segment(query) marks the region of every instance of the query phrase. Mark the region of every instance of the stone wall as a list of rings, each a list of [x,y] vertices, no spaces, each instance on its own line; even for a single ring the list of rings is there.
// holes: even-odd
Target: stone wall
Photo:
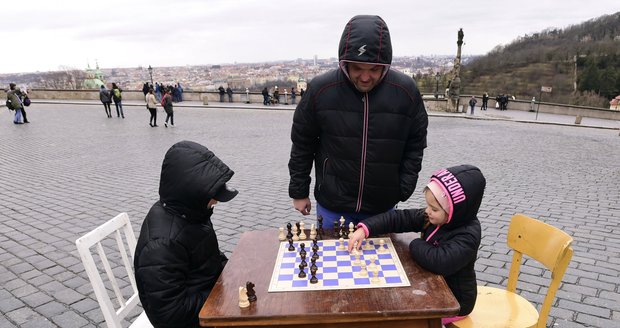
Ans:
[[[620,120],[620,110],[615,110],[600,108],[560,104],[541,102],[539,108],[536,102],[539,113],[544,113],[557,114],[616,120]],[[98,90],[64,90],[32,89],[28,92],[32,99],[39,100],[99,100],[99,94]],[[198,101],[203,103],[214,103],[219,102],[219,93],[216,91],[211,92],[187,91],[183,93],[183,99],[187,101]],[[434,111],[445,112],[447,107],[447,103],[446,99],[436,99],[433,97],[424,97],[425,106],[428,111]],[[510,100],[507,109],[529,111],[532,103],[528,100]],[[123,90],[123,99],[133,101],[143,101],[144,97],[142,91],[136,90]],[[262,104],[263,98],[261,93],[249,93],[250,103],[257,104]],[[247,97],[246,93],[233,93],[233,102],[247,102]],[[471,95],[461,95],[459,103],[459,109],[467,105]],[[488,105],[491,109],[495,107],[495,99],[490,99]],[[284,94],[280,96],[281,103],[285,102]],[[481,98],[477,97],[479,106],[481,103]],[[288,95],[287,100],[290,104],[290,95]],[[227,95],[225,100],[228,101]]]

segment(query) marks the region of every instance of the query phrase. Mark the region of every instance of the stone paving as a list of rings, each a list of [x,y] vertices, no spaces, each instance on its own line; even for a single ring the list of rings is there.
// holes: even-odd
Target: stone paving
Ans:
[[[90,327],[105,326],[102,315],[75,247],[75,240],[120,212],[128,212],[136,234],[146,213],[157,197],[159,172],[164,153],[175,141],[192,140],[208,146],[236,172],[231,182],[241,192],[233,202],[218,205],[213,219],[222,249],[230,256],[241,233],[245,231],[279,227],[301,218],[293,209],[287,194],[289,139],[292,111],[233,108],[179,107],[175,109],[175,128],[164,128],[161,109],[157,128],[148,127],[148,113],[143,106],[126,106],[126,119],[106,118],[101,105],[33,103],[27,114],[32,123],[18,126],[12,124],[8,110],[0,111],[0,272],[0,327]],[[430,117],[428,144],[416,193],[401,208],[422,206],[421,189],[431,172],[437,168],[464,163],[478,165],[489,182],[479,215],[483,229],[483,239],[476,267],[480,284],[505,286],[511,257],[504,241],[510,217],[516,213],[530,214],[573,235],[575,253],[553,306],[548,323],[549,327],[617,327],[620,320],[620,137],[617,130],[520,123],[506,120],[463,119],[461,114]],[[540,305],[549,277],[532,261],[525,261],[519,287],[525,297]]]

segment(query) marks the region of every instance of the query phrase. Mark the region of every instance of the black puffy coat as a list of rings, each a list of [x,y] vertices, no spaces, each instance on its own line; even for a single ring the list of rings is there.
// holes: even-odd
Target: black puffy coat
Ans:
[[[347,25],[341,39],[339,53],[341,67],[314,78],[308,85],[307,91],[295,111],[291,134],[292,146],[289,164],[290,179],[289,196],[295,199],[302,199],[309,196],[310,174],[314,160],[316,178],[314,196],[318,203],[333,211],[346,212],[380,213],[394,207],[398,202],[407,200],[415,189],[426,143],[428,119],[421,96],[413,79],[405,74],[389,69],[392,57],[392,50],[388,31],[382,19],[377,16],[356,16]],[[359,92],[346,75],[346,63],[353,61],[385,65],[383,79],[369,92]],[[363,44],[364,53],[358,55]]]
[[[163,162],[159,189],[160,199],[152,206],[143,223],[135,253],[134,263],[136,280],[142,305],[151,323],[156,327],[187,327],[198,326],[198,314],[224,267],[227,259],[220,250],[211,219],[213,209],[209,209],[207,205],[216,193],[235,173],[204,146],[188,141],[182,141],[171,147],[166,154]]]
[[[477,284],[474,266],[477,257],[477,253],[481,240],[481,227],[477,215],[481,202],[486,184],[486,180],[478,168],[470,165],[462,165],[446,169],[460,182],[466,198],[461,203],[453,203],[453,212],[448,223],[440,226],[430,225],[425,227],[426,223],[424,209],[410,209],[393,211],[375,216],[363,221],[371,235],[376,235],[394,232],[422,232],[422,237],[411,242],[409,247],[412,258],[423,267],[430,271],[443,276],[452,292],[460,305],[459,316],[470,314],[475,304],[477,293]]]

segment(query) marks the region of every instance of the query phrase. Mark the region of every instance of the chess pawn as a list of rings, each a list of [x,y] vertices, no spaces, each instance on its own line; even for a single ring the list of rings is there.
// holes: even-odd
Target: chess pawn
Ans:
[[[380,281],[380,279],[378,275],[378,271],[376,267],[370,272],[372,272],[372,276],[371,281],[373,283],[379,283]]]
[[[316,276],[317,268],[310,268],[311,276],[310,282],[311,284],[315,284],[318,283],[318,280]]]
[[[316,231],[315,224],[311,224],[310,235],[309,234],[309,239],[314,240],[316,237]]]
[[[304,278],[306,277],[306,273],[305,273],[304,269],[306,266],[302,264],[299,265],[299,271],[300,269],[298,276],[300,278]]]
[[[279,228],[279,233],[278,237],[279,241],[285,241],[286,239],[285,233],[284,232],[284,228],[282,227]]]
[[[349,231],[348,238],[351,239],[354,231],[354,226],[353,222],[350,222],[349,225]]]
[[[299,239],[297,225],[293,225],[292,228],[292,235],[293,233],[292,240],[294,241],[298,241]]]
[[[368,273],[365,261],[362,261],[361,264],[361,269],[359,273],[360,276],[364,277],[368,276]]]
[[[366,250],[371,250],[374,248],[370,245],[370,241],[365,238],[364,237],[364,242],[363,249]]]
[[[248,298],[247,291],[246,287],[239,287],[239,307],[244,308],[251,306]]]
[[[344,238],[340,237],[342,238],[339,238],[339,243],[338,250],[346,250],[346,248],[344,242]]]
[[[379,242],[379,247],[378,252],[381,253],[385,253],[385,242],[382,238]]]
[[[300,230],[299,239],[301,240],[305,240],[307,237],[306,233],[305,235],[304,223],[302,220],[300,223]]]
[[[353,263],[355,265],[359,265],[361,264],[360,259],[360,255],[359,253],[355,248],[354,253],[354,257],[355,259]]]

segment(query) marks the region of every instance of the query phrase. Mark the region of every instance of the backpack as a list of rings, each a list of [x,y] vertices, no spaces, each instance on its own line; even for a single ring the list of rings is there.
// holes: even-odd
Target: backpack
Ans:
[[[117,101],[121,99],[121,93],[119,89],[118,88],[114,88],[116,89],[113,89],[113,95],[115,99],[116,101],[117,99]]]
[[[23,101],[23,105],[27,107],[30,106],[31,102],[31,99],[30,101],[29,97],[26,96]]]
[[[6,104],[5,102],[6,107],[10,110],[14,110],[12,103],[10,100],[6,100]]]

